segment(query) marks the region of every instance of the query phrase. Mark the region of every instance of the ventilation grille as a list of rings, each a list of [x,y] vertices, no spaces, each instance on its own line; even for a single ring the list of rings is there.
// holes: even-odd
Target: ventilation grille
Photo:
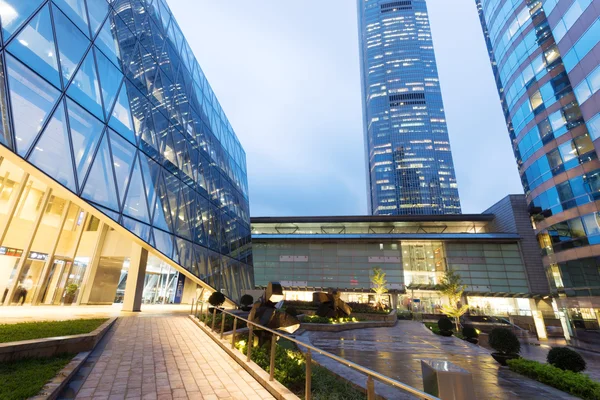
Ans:
[[[425,98],[425,93],[407,93],[405,94],[393,95],[389,96],[390,106],[416,105],[426,105]]]
[[[412,8],[412,0],[404,0],[402,1],[398,1],[382,4],[381,5],[381,13],[385,13],[398,11],[403,10],[411,10]]]

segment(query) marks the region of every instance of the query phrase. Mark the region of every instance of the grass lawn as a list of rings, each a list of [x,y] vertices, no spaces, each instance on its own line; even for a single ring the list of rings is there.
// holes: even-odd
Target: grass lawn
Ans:
[[[46,383],[51,379],[72,360],[73,356],[67,354],[51,358],[43,359],[28,359],[4,363],[0,363],[0,400],[17,400],[26,399],[37,394]]]
[[[437,335],[441,335],[439,328],[437,323],[435,323],[425,322],[424,325],[435,334]],[[457,332],[453,330],[453,335],[460,339],[464,339],[464,337],[461,332]]]
[[[13,324],[8,324],[0,325],[0,343],[52,337],[73,335],[89,333],[96,329],[108,319],[104,318],[102,319],[84,319],[64,321],[55,321],[33,322]]]

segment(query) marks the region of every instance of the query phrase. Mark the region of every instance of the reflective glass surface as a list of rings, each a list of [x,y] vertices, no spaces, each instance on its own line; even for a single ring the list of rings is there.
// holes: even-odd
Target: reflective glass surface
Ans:
[[[10,114],[1,109],[0,151],[13,151],[174,261],[203,280],[237,300],[241,291],[253,287],[253,280],[245,152],[166,3],[160,0],[0,0],[0,15],[4,42],[0,52],[6,69],[7,97],[0,103]]]

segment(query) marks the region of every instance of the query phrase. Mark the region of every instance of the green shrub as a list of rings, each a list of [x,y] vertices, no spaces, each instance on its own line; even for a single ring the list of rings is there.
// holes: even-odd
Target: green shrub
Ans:
[[[295,317],[300,314],[294,306],[291,306],[286,308],[285,312],[290,315]]]
[[[253,296],[252,296],[248,294],[244,294],[240,299],[240,304],[244,306],[248,306],[252,305],[254,301]]]
[[[348,302],[347,305],[351,307],[353,313],[359,313],[382,314],[389,314],[390,310],[386,309],[382,310],[371,305],[370,304],[354,302]]]
[[[438,320],[438,326],[440,331],[452,331],[454,327],[454,325],[450,319],[446,317],[443,317]]]
[[[325,324],[329,324],[348,323],[357,322],[362,320],[362,318],[353,317],[335,318],[324,317],[316,316],[306,316],[302,319],[302,323]]]
[[[225,295],[224,295],[220,292],[216,291],[218,292],[214,292],[209,296],[208,301],[213,307],[218,307],[222,305],[225,301],[226,300]]]
[[[479,337],[479,334],[477,330],[473,327],[469,326],[465,326],[462,331],[462,335],[466,338],[471,339],[475,339]]]
[[[510,330],[506,328],[496,328],[491,331],[489,338],[489,345],[495,350],[500,353],[505,354],[516,354],[520,353],[520,343],[516,335]]]
[[[227,314],[218,313],[220,314],[216,314],[215,321],[215,330],[220,332],[223,315],[225,315],[225,321],[224,332],[228,332],[233,330],[233,325],[234,317]],[[202,315],[198,318],[208,326],[211,327],[212,325],[213,315],[209,313],[209,314]],[[246,322],[238,319],[236,326],[236,330],[243,328],[247,326]]]
[[[560,369],[575,372],[580,372],[586,369],[586,363],[582,356],[577,352],[569,348],[565,347],[555,347],[550,350],[547,356],[547,362]]]
[[[508,360],[508,365],[511,370],[548,385],[586,400],[596,400],[600,399],[600,383],[594,381],[587,375],[570,371],[566,371],[549,364],[542,364],[538,362],[524,359],[515,359],[513,360]]]

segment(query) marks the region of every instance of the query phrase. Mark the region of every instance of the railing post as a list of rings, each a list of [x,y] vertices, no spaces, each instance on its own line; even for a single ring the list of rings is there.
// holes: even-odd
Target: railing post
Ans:
[[[214,331],[215,328],[216,316],[217,307],[214,307],[213,310],[213,314],[211,330]]]
[[[237,324],[237,319],[238,318],[234,317],[233,327],[231,343],[231,348],[234,349],[235,347],[235,340]]]
[[[367,400],[375,400],[376,398],[374,381],[371,375],[369,375],[367,381]]]
[[[200,302],[200,300],[197,300],[196,303],[196,307],[195,312],[194,314],[197,319],[198,316],[198,305]]]
[[[221,327],[220,335],[220,339],[223,339],[224,330],[226,317],[226,314],[222,312],[221,314],[222,318]]]
[[[253,332],[253,325],[251,324],[249,324],[248,342],[247,357],[247,362],[250,362],[251,358],[251,353],[253,341],[253,336],[252,338]]]
[[[191,308],[190,314],[193,315],[194,307],[194,299],[192,299]]]
[[[312,396],[311,395],[311,369],[312,365],[311,348],[307,349],[306,358],[306,373],[305,371],[306,377],[305,392],[306,394],[305,399],[307,400],[311,400]]]
[[[272,335],[271,342],[271,347],[270,352],[271,350],[270,357],[270,369],[269,373],[270,373],[269,377],[269,381],[273,381],[274,379],[275,362],[276,346],[276,337],[273,333]]]

